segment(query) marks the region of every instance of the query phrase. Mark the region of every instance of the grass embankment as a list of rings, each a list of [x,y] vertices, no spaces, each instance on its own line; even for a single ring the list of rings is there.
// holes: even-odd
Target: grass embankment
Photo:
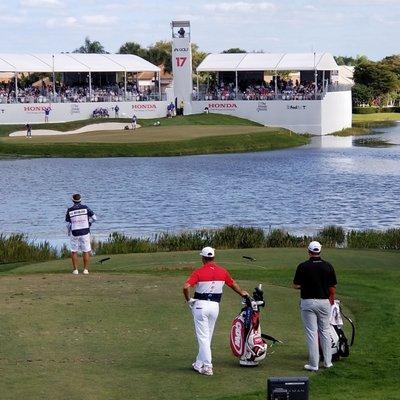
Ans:
[[[256,369],[239,368],[237,361],[230,354],[228,335],[231,321],[241,306],[237,296],[226,288],[214,337],[213,350],[215,375],[211,377],[200,376],[189,369],[197,351],[191,316],[182,298],[181,287],[186,277],[199,262],[198,252],[135,254],[112,256],[104,265],[93,263],[92,275],[88,276],[70,274],[70,261],[66,260],[35,264],[14,264],[0,275],[0,300],[3,305],[0,318],[2,342],[0,361],[0,370],[4,372],[0,381],[0,389],[4,400],[29,398],[46,400],[61,399],[76,400],[147,399],[264,400],[267,376],[291,376],[308,375],[311,379],[311,400],[398,400],[399,345],[398,341],[400,302],[398,252],[340,250],[326,250],[324,256],[335,265],[339,281],[338,293],[348,314],[354,318],[357,326],[356,342],[349,359],[337,363],[332,370],[309,374],[302,370],[306,357],[305,342],[298,310],[298,293],[291,289],[291,282],[296,265],[306,257],[304,249],[249,249],[218,251],[218,262],[228,267],[244,288],[250,290],[261,281],[264,285],[268,308],[262,312],[262,326],[264,331],[285,341]],[[254,262],[243,260],[243,254],[257,258]]]
[[[92,248],[95,254],[100,255],[114,254],[147,253],[196,250],[209,245],[219,249],[276,248],[304,248],[311,240],[318,240],[326,248],[370,249],[391,250],[400,250],[400,229],[393,228],[384,231],[370,230],[359,231],[353,230],[346,232],[341,226],[328,226],[320,230],[311,236],[299,236],[291,234],[281,229],[274,229],[268,232],[260,228],[237,226],[232,225],[217,229],[205,229],[172,233],[163,232],[150,238],[138,237],[130,237],[118,232],[111,233],[107,239],[103,241],[92,240]],[[0,234],[0,265],[21,262],[37,262],[53,260],[70,256],[69,248],[65,244],[60,251],[46,242],[38,243],[30,240],[26,235],[18,234],[6,235]]]
[[[239,118],[224,115],[208,114],[202,114],[168,119],[161,119],[161,126],[153,126],[155,120],[140,120],[141,128],[134,132],[121,130],[107,132],[103,131],[62,136],[34,137],[28,141],[25,137],[6,137],[0,138],[0,156],[72,157],[166,156],[260,151],[285,148],[303,145],[309,143],[309,137],[297,135],[285,129],[263,127],[253,122]],[[105,120],[91,120],[62,124],[47,124],[33,127],[38,128],[59,129],[61,125],[64,131],[75,129],[94,122],[122,121],[113,119]],[[16,127],[2,126],[0,136],[15,131]]]
[[[341,130],[334,133],[331,135],[340,136],[355,136],[366,135],[371,134],[372,129],[377,127],[384,126],[390,126],[394,125],[398,121],[400,121],[400,113],[374,113],[372,114],[353,114],[352,119],[352,127]]]

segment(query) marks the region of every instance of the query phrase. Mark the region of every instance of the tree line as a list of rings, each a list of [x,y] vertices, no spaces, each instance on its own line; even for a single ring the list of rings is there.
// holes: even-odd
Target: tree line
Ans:
[[[172,72],[172,53],[171,42],[161,40],[147,47],[142,47],[138,42],[127,42],[121,45],[117,53],[120,54],[131,54],[136,55],[158,66],[163,66],[165,72]],[[83,45],[73,51],[75,53],[91,53],[106,54],[108,53],[99,41],[91,41],[89,37],[86,37]],[[206,52],[200,51],[198,45],[192,43],[192,59],[193,69],[195,70],[199,64],[203,61],[207,54]]]
[[[338,65],[345,65],[354,66],[354,80],[355,84],[352,89],[353,103],[356,106],[367,105],[372,106],[383,107],[389,105],[395,105],[400,103],[400,54],[385,57],[378,61],[369,60],[366,56],[359,56],[355,58],[339,56],[335,57]]]

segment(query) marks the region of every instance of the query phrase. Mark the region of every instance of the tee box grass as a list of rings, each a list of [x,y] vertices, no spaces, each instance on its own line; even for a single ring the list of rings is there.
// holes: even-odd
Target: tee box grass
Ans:
[[[191,366],[197,351],[192,318],[182,294],[182,284],[194,268],[200,265],[199,251],[116,255],[102,265],[95,261],[103,257],[93,258],[92,270],[89,276],[71,274],[70,259],[34,264],[27,263],[5,266],[0,276],[0,299],[3,306],[0,315],[1,350],[0,361],[2,399],[87,399],[91,400],[128,399],[183,399],[230,400],[265,399],[266,379],[271,376],[309,376],[311,380],[311,400],[398,399],[399,346],[398,342],[400,301],[398,252],[343,250],[325,250],[322,256],[334,265],[338,279],[337,297],[341,299],[345,311],[354,319],[357,329],[356,341],[349,358],[335,364],[332,370],[310,374],[302,369],[307,359],[306,345],[298,308],[299,293],[290,287],[296,266],[307,257],[304,249],[265,249],[217,250],[217,262],[227,267],[243,288],[249,291],[262,282],[267,304],[261,315],[262,331],[282,340],[284,344],[274,346],[266,360],[256,369],[239,368],[238,360],[231,356],[228,337],[231,321],[241,309],[240,297],[226,287],[213,342],[214,377],[204,377],[192,371]],[[243,255],[254,257],[254,262],[244,259]]]

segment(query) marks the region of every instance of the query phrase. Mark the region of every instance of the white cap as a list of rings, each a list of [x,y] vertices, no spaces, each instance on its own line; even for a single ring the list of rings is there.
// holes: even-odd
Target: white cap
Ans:
[[[317,241],[313,241],[309,244],[308,249],[308,250],[314,253],[320,253],[322,248],[322,245]]]
[[[211,258],[215,256],[215,250],[211,247],[204,247],[200,253],[199,253],[202,257],[206,257]]]

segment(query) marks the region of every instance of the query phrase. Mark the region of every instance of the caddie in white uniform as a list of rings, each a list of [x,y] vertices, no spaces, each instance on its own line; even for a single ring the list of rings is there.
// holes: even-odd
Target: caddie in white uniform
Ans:
[[[70,236],[71,256],[73,268],[73,274],[79,274],[78,266],[79,266],[78,252],[81,251],[83,254],[83,261],[84,265],[83,274],[89,274],[89,269],[91,250],[90,225],[97,220],[96,215],[85,205],[81,204],[81,194],[73,194],[72,199],[74,205],[67,210],[66,216],[65,220],[67,224],[68,234]]]
[[[215,250],[210,247],[204,247],[201,252],[203,266],[195,270],[187,280],[183,287],[183,294],[188,304],[192,311],[199,350],[196,360],[192,365],[194,370],[203,375],[213,375],[213,370],[211,348],[212,337],[215,325],[219,312],[219,305],[222,295],[224,284],[227,284],[230,288],[243,297],[248,296],[247,292],[242,290],[236,282],[232,278],[227,270],[218,265],[214,262]],[[193,298],[190,297],[189,288],[195,286],[195,292]]]

